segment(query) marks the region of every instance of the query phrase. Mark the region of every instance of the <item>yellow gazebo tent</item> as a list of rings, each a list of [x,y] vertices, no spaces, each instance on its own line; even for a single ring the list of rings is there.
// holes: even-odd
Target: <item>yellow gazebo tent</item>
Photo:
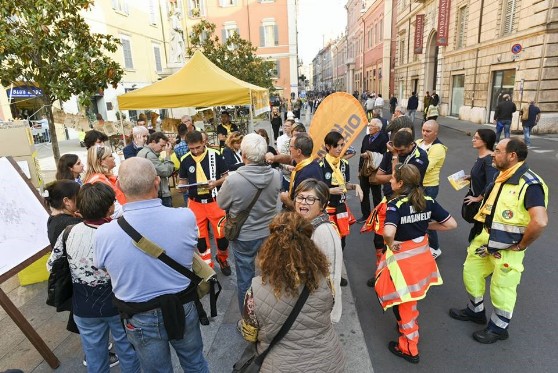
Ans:
[[[178,71],[172,75],[151,85],[132,91],[117,97],[120,110],[137,109],[166,108],[212,106],[237,105],[253,104],[256,115],[269,110],[269,95],[268,90],[243,81],[229,74],[218,67],[205,57],[202,52],[196,51],[191,59]]]

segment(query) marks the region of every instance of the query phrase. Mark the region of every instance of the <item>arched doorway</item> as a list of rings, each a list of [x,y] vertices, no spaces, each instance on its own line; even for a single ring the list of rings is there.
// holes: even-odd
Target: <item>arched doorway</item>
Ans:
[[[424,92],[429,91],[436,90],[437,81],[438,57],[439,48],[436,44],[436,40],[437,32],[433,31],[429,36],[425,52],[425,56],[424,87]]]

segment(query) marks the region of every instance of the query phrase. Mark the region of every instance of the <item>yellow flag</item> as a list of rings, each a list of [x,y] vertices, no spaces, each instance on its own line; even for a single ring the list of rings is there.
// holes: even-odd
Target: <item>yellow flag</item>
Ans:
[[[346,150],[354,141],[362,130],[366,127],[368,120],[364,109],[360,102],[351,95],[344,92],[338,92],[329,95],[321,102],[310,124],[309,132],[314,144],[312,158],[323,157],[328,152],[325,150],[324,139],[327,134],[332,131],[336,131],[341,133],[345,140],[345,145],[341,152],[344,154]]]

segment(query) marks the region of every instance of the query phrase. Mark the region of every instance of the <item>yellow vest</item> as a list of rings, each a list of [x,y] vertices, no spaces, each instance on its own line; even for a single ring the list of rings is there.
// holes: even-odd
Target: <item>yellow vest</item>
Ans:
[[[494,208],[493,219],[490,227],[488,248],[494,250],[505,249],[512,245],[519,243],[523,237],[526,228],[530,221],[530,216],[524,205],[525,195],[528,186],[538,184],[542,186],[545,198],[545,208],[548,204],[548,188],[543,179],[533,172],[525,165],[524,165],[508,180],[502,186],[502,190]]]

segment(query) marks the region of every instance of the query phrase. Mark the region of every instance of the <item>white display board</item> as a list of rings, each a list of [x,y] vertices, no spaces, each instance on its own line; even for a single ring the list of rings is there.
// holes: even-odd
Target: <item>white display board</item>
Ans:
[[[6,157],[1,157],[0,162],[0,276],[47,247],[49,243],[47,232],[47,223],[49,215],[27,182],[14,167]]]

